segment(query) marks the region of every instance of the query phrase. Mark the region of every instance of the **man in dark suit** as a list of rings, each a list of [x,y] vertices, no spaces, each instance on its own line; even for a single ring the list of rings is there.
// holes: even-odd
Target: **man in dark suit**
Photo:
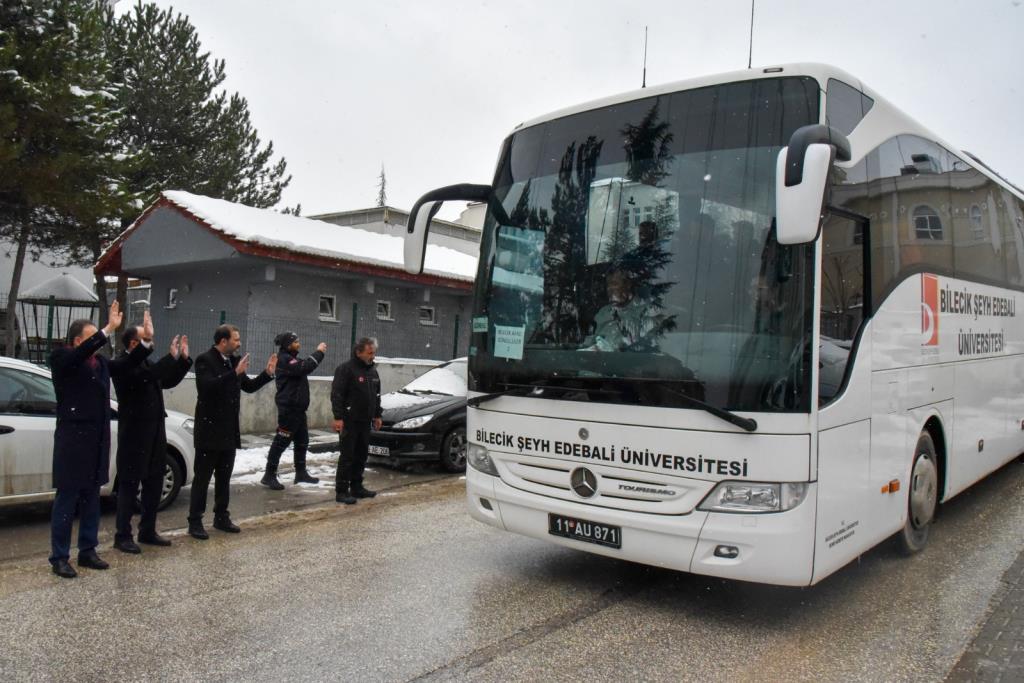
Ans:
[[[241,344],[240,333],[236,326],[224,324],[215,329],[213,348],[196,358],[195,367],[197,398],[194,433],[195,454],[195,473],[191,491],[188,534],[203,541],[209,537],[204,528],[202,519],[205,512],[208,486],[211,476],[215,476],[214,507],[214,529],[237,534],[240,530],[231,520],[228,508],[231,478],[236,450],[241,446],[239,416],[241,390],[251,394],[273,380],[277,362],[276,354],[271,355],[264,371],[254,378],[247,376],[249,353],[240,359],[236,354]]]
[[[119,372],[140,364],[151,351],[151,346],[144,343],[122,358],[111,361],[94,353],[105,345],[123,319],[117,300],[110,307],[107,325],[100,331],[90,320],[75,320],[69,327],[67,346],[54,350],[49,359],[57,403],[53,455],[53,477],[56,494],[52,508],[50,561],[54,573],[64,578],[73,578],[78,574],[69,562],[72,525],[77,507],[80,518],[78,541],[78,566],[106,570],[109,565],[99,557],[96,551],[100,515],[99,488],[108,481],[110,441],[110,372]]]
[[[139,543],[167,547],[172,543],[156,532],[156,517],[165,475],[167,451],[163,389],[177,386],[193,364],[189,354],[187,337],[174,336],[168,354],[155,363],[148,358],[140,364],[111,374],[119,403],[118,447],[116,456],[118,480],[115,548],[126,553],[138,554],[142,551],[133,539],[131,520],[141,483],[141,515],[138,538]],[[129,326],[122,336],[124,355],[128,355],[147,338],[152,339],[152,330],[144,327]]]

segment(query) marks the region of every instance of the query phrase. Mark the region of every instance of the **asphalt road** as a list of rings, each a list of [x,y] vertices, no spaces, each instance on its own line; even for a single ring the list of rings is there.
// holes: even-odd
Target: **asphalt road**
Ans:
[[[87,571],[74,581],[56,579],[39,560],[0,563],[0,669],[4,680],[200,679],[205,680],[447,680],[940,681],[950,671],[984,619],[1003,573],[1019,555],[1024,534],[1024,466],[1014,463],[946,506],[927,551],[905,559],[890,545],[879,547],[812,589],[791,589],[722,581],[640,566],[506,534],[472,522],[464,513],[463,483],[455,477],[404,487],[352,507],[333,505],[274,514],[246,523],[242,535],[217,534],[206,543],[178,537],[173,548],[149,550],[137,557],[110,554],[112,571]]]

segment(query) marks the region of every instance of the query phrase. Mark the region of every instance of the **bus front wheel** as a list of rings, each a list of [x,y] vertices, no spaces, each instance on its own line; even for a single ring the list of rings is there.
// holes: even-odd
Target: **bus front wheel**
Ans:
[[[899,535],[901,548],[907,554],[913,554],[923,549],[927,543],[931,524],[934,519],[938,501],[938,469],[935,448],[931,436],[927,433],[922,433],[917,444],[908,489],[908,513],[906,523]]]

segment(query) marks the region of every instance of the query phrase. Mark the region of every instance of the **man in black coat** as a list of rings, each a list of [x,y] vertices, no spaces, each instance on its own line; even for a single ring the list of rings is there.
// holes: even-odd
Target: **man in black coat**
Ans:
[[[355,504],[358,498],[371,498],[377,494],[363,486],[363,475],[367,458],[371,428],[379,430],[382,423],[382,412],[380,396],[380,380],[373,361],[377,350],[376,341],[370,338],[362,338],[355,345],[352,358],[338,367],[332,383],[331,398],[334,420],[333,427],[340,435],[341,450],[336,480],[336,501],[348,504]]]
[[[112,378],[119,402],[118,446],[116,459],[118,478],[115,548],[126,553],[138,554],[142,551],[133,539],[131,520],[141,483],[141,515],[138,538],[139,543],[168,547],[172,542],[156,533],[156,518],[165,476],[167,450],[163,390],[178,385],[193,364],[189,356],[187,337],[174,336],[169,353],[155,363],[148,358],[125,372],[115,373]],[[121,335],[125,354],[129,354],[144,341],[152,341],[153,330],[144,323],[143,327],[131,326]]]
[[[51,519],[51,554],[49,559],[54,573],[64,578],[73,578],[78,574],[69,562],[72,525],[77,507],[80,518],[78,541],[78,566],[106,570],[109,565],[99,557],[96,551],[100,515],[99,490],[109,479],[110,434],[110,374],[127,370],[141,363],[151,351],[151,347],[143,344],[118,360],[110,360],[94,353],[105,345],[122,320],[119,304],[116,300],[110,307],[107,323],[101,331],[90,320],[76,320],[69,326],[67,346],[54,350],[49,359],[57,402],[53,454],[53,482],[56,490]]]
[[[194,432],[195,458],[195,473],[191,489],[188,534],[203,541],[209,537],[204,528],[202,520],[206,507],[207,491],[211,476],[215,477],[214,508],[214,529],[237,534],[240,530],[231,520],[228,508],[231,478],[236,450],[241,447],[239,417],[241,390],[251,394],[273,380],[277,362],[277,354],[271,356],[264,371],[254,378],[247,376],[249,353],[240,359],[236,354],[241,344],[240,333],[236,326],[225,324],[214,330],[214,347],[195,359],[197,395]]]
[[[310,399],[308,375],[314,371],[324,359],[327,346],[322,341],[308,358],[300,360],[297,356],[301,346],[297,333],[283,332],[274,339],[279,348],[275,377],[277,391],[275,399],[278,411],[278,425],[275,437],[269,450],[266,471],[260,483],[274,490],[280,490],[284,488],[276,476],[281,455],[290,443],[294,443],[295,484],[304,483],[318,484],[319,479],[310,475],[306,468],[306,455],[309,440],[307,414]]]

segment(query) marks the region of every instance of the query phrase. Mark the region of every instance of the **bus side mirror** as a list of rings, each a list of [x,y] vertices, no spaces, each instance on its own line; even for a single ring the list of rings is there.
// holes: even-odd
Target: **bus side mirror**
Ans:
[[[458,184],[437,189],[427,193],[418,200],[410,211],[404,245],[404,267],[408,273],[419,274],[423,271],[427,241],[431,221],[441,207],[444,201],[487,201],[491,193],[491,185]]]
[[[779,243],[785,245],[803,244],[815,240],[818,233],[825,200],[825,190],[833,160],[848,161],[851,157],[848,139],[836,130],[823,125],[808,125],[800,128],[793,133],[788,146],[780,150],[777,162],[776,179],[776,238]]]

